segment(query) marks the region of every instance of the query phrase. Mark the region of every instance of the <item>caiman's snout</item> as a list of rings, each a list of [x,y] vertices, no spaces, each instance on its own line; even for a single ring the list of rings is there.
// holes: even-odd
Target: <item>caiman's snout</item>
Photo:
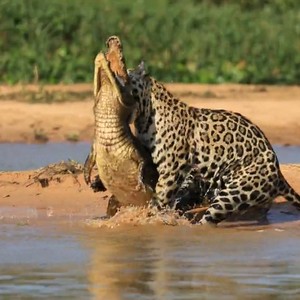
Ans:
[[[114,78],[114,82],[118,87],[121,94],[118,98],[120,104],[124,107],[128,109],[133,109],[135,105],[135,101],[132,94],[132,90],[129,77],[126,70],[126,66],[125,59],[123,55],[123,49],[121,41],[119,37],[114,35],[108,38],[106,42],[107,50],[105,56],[108,63],[111,71]]]

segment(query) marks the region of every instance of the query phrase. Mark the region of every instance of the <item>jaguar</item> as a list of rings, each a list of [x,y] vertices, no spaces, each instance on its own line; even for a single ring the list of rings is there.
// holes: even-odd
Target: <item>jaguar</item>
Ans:
[[[185,179],[194,176],[187,176],[187,169],[193,169],[204,184],[210,196],[208,207],[198,224],[217,224],[234,213],[242,214],[252,208],[261,208],[267,211],[271,206],[273,199],[280,195],[291,201],[299,210],[300,206],[300,197],[284,178],[280,170],[278,159],[269,141],[260,128],[248,119],[239,113],[218,109],[197,108],[190,106],[173,96],[164,85],[146,72],[143,61],[136,69],[127,70],[131,81],[133,95],[137,103],[134,122],[136,136],[150,152],[154,163],[156,164],[159,176],[155,189],[155,193],[150,204],[161,208],[168,207],[175,207],[179,209],[185,205],[185,201],[180,201],[185,197],[177,196]],[[203,191],[198,194],[203,195],[207,192]]]

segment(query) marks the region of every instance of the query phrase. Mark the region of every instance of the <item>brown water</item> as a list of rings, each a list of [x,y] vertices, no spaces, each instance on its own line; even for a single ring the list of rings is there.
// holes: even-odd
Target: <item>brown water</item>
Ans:
[[[199,226],[140,225],[136,226],[121,224],[114,228],[99,228],[88,224],[98,222],[75,216],[55,217],[50,214],[42,216],[40,211],[30,209],[0,209],[0,299],[142,299],[185,299],[300,299],[300,224],[292,221],[298,219],[299,215],[284,214],[280,217],[282,209],[272,209],[270,217],[273,226],[237,226],[225,228],[206,228]],[[285,226],[285,221],[289,221],[290,226]]]

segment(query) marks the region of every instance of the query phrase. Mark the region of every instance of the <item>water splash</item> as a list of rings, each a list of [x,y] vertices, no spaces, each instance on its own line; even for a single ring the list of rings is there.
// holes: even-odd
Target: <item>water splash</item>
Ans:
[[[179,225],[192,226],[188,219],[183,216],[181,216],[174,210],[169,209],[161,210],[160,211],[156,208],[136,207],[131,206],[127,207],[121,207],[119,211],[112,217],[108,219],[102,219],[86,220],[86,225],[99,228],[113,228],[118,227],[122,225],[130,225],[134,226],[143,225],[162,225],[177,226]]]

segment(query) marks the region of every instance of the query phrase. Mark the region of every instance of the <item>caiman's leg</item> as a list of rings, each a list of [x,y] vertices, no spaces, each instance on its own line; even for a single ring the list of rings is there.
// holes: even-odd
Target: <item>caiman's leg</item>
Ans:
[[[94,179],[90,186],[92,188],[94,192],[98,192],[105,191],[107,190],[103,184],[98,174]]]
[[[92,170],[96,163],[96,157],[94,149],[94,145],[92,145],[90,151],[90,152],[87,157],[85,161],[83,169],[84,179],[87,185],[89,185],[91,182],[91,174]]]
[[[109,200],[108,203],[107,209],[106,212],[107,216],[110,217],[114,216],[117,212],[118,210],[121,206],[120,202],[116,199],[114,195],[112,195]]]
[[[105,191],[106,189],[103,184],[99,176],[96,176],[94,181],[91,184],[91,174],[92,170],[96,163],[96,154],[94,148],[94,143],[91,147],[91,148],[90,152],[85,161],[83,171],[84,175],[84,179],[87,185],[90,185],[94,192]]]

